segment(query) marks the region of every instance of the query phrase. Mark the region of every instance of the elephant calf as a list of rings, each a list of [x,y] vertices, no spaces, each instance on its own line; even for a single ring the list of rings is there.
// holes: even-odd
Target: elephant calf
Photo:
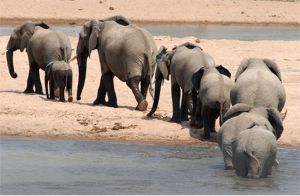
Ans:
[[[70,65],[64,61],[52,61],[46,66],[45,71],[45,83],[46,95],[48,99],[54,99],[54,87],[58,87],[60,92],[59,95],[60,99],[59,100],[63,102],[65,101],[64,91],[65,87],[68,93],[68,101],[71,102],[73,101],[72,92],[72,70]],[[48,81],[50,81],[50,96],[49,98],[48,89]]]
[[[191,122],[192,127],[195,121],[200,123],[200,127],[204,126],[204,133],[202,136],[203,139],[207,139],[210,138],[210,132],[215,132],[215,122],[219,115],[220,117],[220,125],[222,122],[223,114],[229,109],[231,104],[229,96],[230,92],[233,83],[230,79],[231,73],[224,67],[220,65],[218,66],[208,67],[204,67],[194,74],[192,78],[193,85],[198,93],[198,99],[193,98],[194,111],[193,112],[193,118]]]
[[[274,134],[278,140],[281,135],[283,131],[283,126],[282,121],[285,117],[285,114],[281,114],[274,108],[269,108],[261,107],[255,108],[247,104],[240,103],[231,107],[224,116],[224,124],[220,128],[217,135],[217,141],[220,148],[223,154],[225,169],[233,169],[232,154],[232,146],[233,142],[238,138],[239,133],[246,129],[250,129],[251,127],[258,126],[262,126],[266,130]]]
[[[250,177],[256,178],[260,177],[264,177],[271,174],[272,170],[272,166],[277,165],[276,156],[277,150],[276,143],[276,139],[274,135],[264,127],[256,126],[255,127],[242,131],[238,136],[236,141],[233,144],[233,159],[235,167],[236,173],[238,176],[247,177],[250,173]]]

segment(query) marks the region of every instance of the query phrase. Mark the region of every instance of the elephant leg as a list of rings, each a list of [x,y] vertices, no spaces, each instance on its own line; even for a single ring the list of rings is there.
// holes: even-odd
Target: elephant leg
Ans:
[[[234,166],[235,166],[236,175],[243,177],[247,177],[248,176],[249,168],[249,159],[244,153],[238,152],[235,156]]]
[[[175,83],[174,85],[173,83],[171,90],[172,98],[173,114],[171,120],[173,122],[181,123],[179,122],[181,122],[180,111],[180,89],[179,85]]]
[[[35,88],[36,89],[35,93],[39,94],[43,94],[41,81],[40,79],[39,68],[37,67],[32,68],[34,69],[33,74],[34,74],[33,76]]]
[[[27,81],[27,85],[25,91],[24,89],[24,93],[34,93],[33,86],[34,86],[33,71],[30,67],[28,76]]]
[[[222,150],[224,161],[225,166],[225,170],[230,170],[234,168],[233,166],[232,159],[232,148],[231,144],[224,144],[223,142],[222,146]]]
[[[103,97],[104,91],[104,89],[106,89],[108,96],[108,102],[103,102],[103,105],[110,106],[108,107],[113,107],[117,108],[118,107],[117,103],[117,99],[114,87],[114,80],[113,82],[114,74],[111,72],[107,72],[103,74],[102,77],[103,80],[101,81],[105,84],[104,85],[103,89],[99,87],[101,93],[99,98]],[[101,84],[100,85],[101,87]]]
[[[182,93],[181,108],[181,121],[186,121],[190,120],[188,118],[188,102],[187,104],[188,98],[188,93],[184,93],[182,89]]]
[[[51,76],[49,80],[50,92],[50,97],[48,98],[53,99],[54,99],[54,82],[52,77]]]
[[[131,89],[133,93],[138,104],[136,108],[137,110],[144,111],[147,109],[148,103],[145,99],[141,92],[139,90],[138,86],[141,79],[141,77],[140,76],[136,76],[132,78],[131,78],[126,81],[127,86]]]
[[[141,92],[144,98],[145,99],[146,99],[148,90],[151,80],[150,81],[150,76],[147,75],[146,78],[145,77],[142,81],[141,79]]]
[[[108,105],[108,104],[105,100],[106,93],[107,93],[104,82],[102,77],[101,75],[100,85],[98,89],[97,97],[95,101],[94,100],[93,105],[97,105],[101,104],[104,105]]]
[[[65,92],[64,94],[65,86],[61,86],[59,87],[60,93],[60,99],[58,99],[62,102],[65,102],[65,94],[64,96]]]
[[[210,132],[215,132],[215,127],[216,115],[217,111],[207,106],[203,106],[202,111],[202,115],[204,127],[204,134],[202,136],[203,139],[209,139],[210,137]]]
[[[45,75],[45,86],[46,94],[46,98],[49,99],[48,85],[49,77],[48,79],[47,75]]]
[[[193,114],[192,119],[190,125],[193,127],[195,127],[199,129],[203,128],[203,124],[202,111],[202,103],[200,99],[198,98],[197,97],[197,93],[198,92],[194,91],[192,96],[193,100]]]

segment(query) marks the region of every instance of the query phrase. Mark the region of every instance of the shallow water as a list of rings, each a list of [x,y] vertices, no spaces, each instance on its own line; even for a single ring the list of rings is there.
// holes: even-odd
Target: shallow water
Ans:
[[[223,170],[222,156],[217,146],[213,147],[205,147],[181,145],[150,145],[84,141],[54,141],[34,140],[0,139],[1,169],[1,194],[300,194],[299,183],[300,183],[299,174],[300,148],[279,148],[278,157],[281,166],[274,171],[272,176],[262,179],[249,179],[236,177],[233,171],[227,171]]]
[[[194,24],[141,24],[137,25],[146,29],[156,36],[163,36],[182,37],[193,36],[197,37],[201,39],[231,39],[251,41],[258,40],[300,40],[300,26],[269,25],[229,25],[207,24],[196,25]],[[67,25],[63,26],[54,26],[54,28],[60,30],[64,32],[68,35],[77,37],[80,31],[81,26],[72,25]],[[0,36],[6,36],[10,35],[14,28],[14,26],[4,25],[0,25]]]

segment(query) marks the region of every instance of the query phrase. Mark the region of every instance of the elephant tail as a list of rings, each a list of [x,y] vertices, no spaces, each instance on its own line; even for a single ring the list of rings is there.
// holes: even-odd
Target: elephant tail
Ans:
[[[61,47],[61,52],[62,60],[68,63],[69,63],[69,61],[67,51],[67,47]]]
[[[152,67],[151,56],[152,58],[151,50],[147,53],[149,54],[145,54],[145,58],[147,59],[148,69],[148,74],[146,75],[149,75],[150,79],[149,92],[153,100],[154,96],[153,92],[154,92],[152,84],[152,74],[153,72]]]
[[[255,155],[254,156],[253,152],[249,152],[245,151],[244,153],[257,162],[258,170],[257,168],[256,174],[253,175],[259,175],[261,170],[261,165],[259,161]]]
[[[219,105],[220,103],[220,112],[219,110],[220,114],[220,127],[223,123],[223,106],[225,102],[223,103],[220,102]]]

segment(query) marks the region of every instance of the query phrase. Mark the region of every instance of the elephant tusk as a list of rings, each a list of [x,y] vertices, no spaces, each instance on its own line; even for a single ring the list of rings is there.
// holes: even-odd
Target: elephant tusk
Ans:
[[[71,62],[77,58],[77,55],[74,56],[74,57],[70,59],[70,63]]]

